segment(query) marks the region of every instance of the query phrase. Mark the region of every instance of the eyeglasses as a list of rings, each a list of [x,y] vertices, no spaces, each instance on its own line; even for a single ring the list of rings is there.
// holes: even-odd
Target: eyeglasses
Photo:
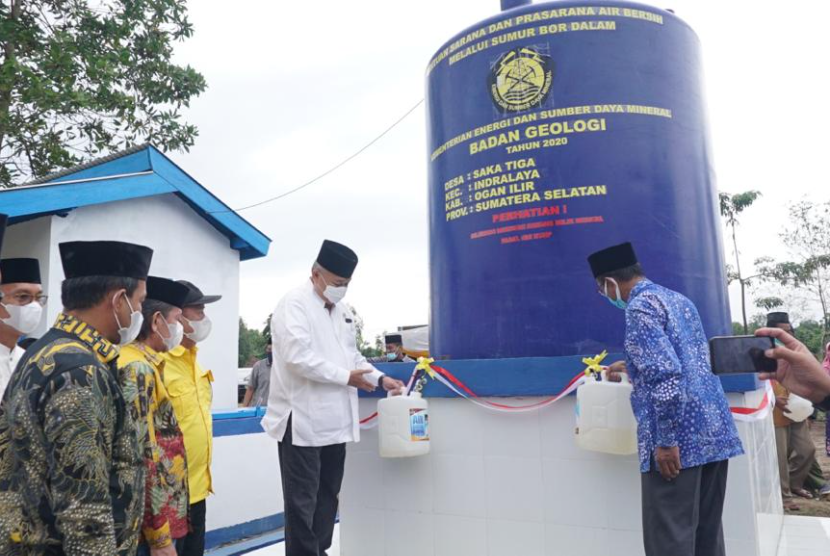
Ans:
[[[36,296],[25,293],[14,294],[10,296],[3,296],[1,291],[0,294],[0,299],[8,298],[14,300],[14,303],[18,305],[23,306],[36,302],[42,306],[45,307],[48,301],[48,295],[41,294]]]

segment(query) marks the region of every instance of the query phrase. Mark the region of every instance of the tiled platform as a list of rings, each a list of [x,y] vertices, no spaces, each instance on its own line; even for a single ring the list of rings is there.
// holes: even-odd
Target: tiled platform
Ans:
[[[430,399],[430,456],[404,459],[380,459],[377,431],[365,431],[359,444],[349,444],[341,503],[341,549],[344,556],[500,556],[518,554],[527,556],[643,556],[639,464],[636,456],[614,456],[579,449],[574,440],[575,400],[568,398],[539,412],[505,416],[484,411],[462,400]],[[776,462],[773,423],[769,420],[738,424],[747,454],[730,461],[724,527],[730,556],[776,556],[783,518]],[[729,395],[736,405],[756,408],[764,391]],[[375,407],[370,400],[361,400],[361,414],[369,414]]]
[[[784,523],[784,529],[779,550],[777,556],[816,556],[820,554],[830,554],[830,518],[824,518],[793,516],[786,516]]]
[[[799,516],[787,516],[784,522],[784,529],[779,550],[777,556],[813,556],[830,554],[830,519],[826,518],[803,517]],[[255,556],[285,556],[284,543],[280,543],[275,545],[249,553]],[[336,535],[334,548],[329,552],[329,556],[340,556],[338,540]]]
[[[285,556],[285,550],[284,543],[280,543],[249,553],[252,556]],[[340,556],[339,541],[339,526],[338,524],[335,534],[333,546],[328,552],[328,556]]]

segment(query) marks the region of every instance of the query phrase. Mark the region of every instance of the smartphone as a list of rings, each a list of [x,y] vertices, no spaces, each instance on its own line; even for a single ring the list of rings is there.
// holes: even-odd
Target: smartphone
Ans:
[[[745,336],[733,336],[729,337],[715,337],[710,340],[711,363],[713,374],[726,374],[772,372],[777,371],[777,361],[765,356],[765,351],[775,347],[773,338],[767,337]]]

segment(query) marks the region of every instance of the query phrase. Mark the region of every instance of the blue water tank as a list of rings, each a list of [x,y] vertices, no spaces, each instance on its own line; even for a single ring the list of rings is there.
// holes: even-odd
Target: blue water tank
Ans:
[[[625,317],[599,296],[585,259],[592,251],[631,240],[650,279],[688,295],[699,308],[708,335],[728,334],[730,323],[717,201],[703,98],[699,41],[692,28],[670,12],[635,3],[559,1],[512,8],[473,26],[448,41],[430,61],[427,71],[428,146],[431,252],[431,351],[438,357],[458,359],[572,355],[621,350]]]

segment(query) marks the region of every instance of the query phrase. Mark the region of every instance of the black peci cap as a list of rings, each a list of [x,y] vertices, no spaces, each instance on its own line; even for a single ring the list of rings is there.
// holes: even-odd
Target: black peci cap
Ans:
[[[184,307],[210,304],[218,301],[222,299],[222,295],[204,295],[201,290],[189,281],[179,280],[178,283],[184,286],[188,289],[188,295],[184,303]]]
[[[324,268],[335,275],[344,278],[351,278],[358,263],[358,258],[355,252],[346,246],[330,240],[325,240],[322,245],[316,262]]]
[[[638,263],[637,258],[631,243],[626,242],[622,244],[610,247],[594,253],[587,258],[595,279],[611,272],[632,266]]]
[[[767,315],[767,327],[774,327],[778,324],[790,324],[789,314],[785,312],[772,312]]]
[[[385,343],[388,344],[402,344],[402,335],[400,334],[389,334],[385,336]]]
[[[2,274],[2,285],[20,283],[41,284],[41,278],[39,260],[32,258],[11,258],[0,261],[0,274]]]
[[[153,253],[152,249],[144,246],[124,242],[112,241],[73,241],[59,244],[59,248],[65,276],[68,279],[92,276],[102,276],[131,278],[139,280],[146,280],[148,275]]]
[[[160,301],[181,309],[185,306],[185,302],[190,292],[190,290],[184,285],[169,279],[153,276],[149,276],[147,280],[147,298],[153,300]]]

